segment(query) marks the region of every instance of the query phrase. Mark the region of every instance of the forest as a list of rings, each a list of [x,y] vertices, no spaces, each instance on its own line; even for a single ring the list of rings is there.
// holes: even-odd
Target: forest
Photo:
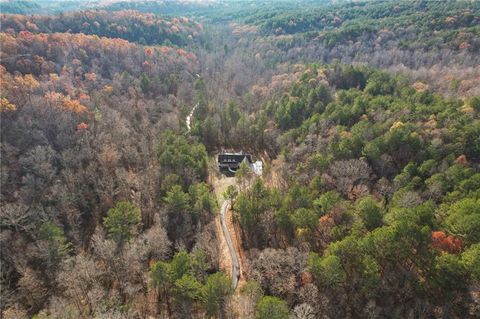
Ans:
[[[9,319],[142,318],[296,319],[363,318],[479,318],[480,311],[480,4],[474,1],[399,0],[357,1],[303,0],[115,1],[0,1],[0,317]],[[263,175],[257,176],[244,161],[233,178],[219,174],[216,155],[223,151],[245,151],[263,163]],[[232,277],[239,258],[238,284]]]

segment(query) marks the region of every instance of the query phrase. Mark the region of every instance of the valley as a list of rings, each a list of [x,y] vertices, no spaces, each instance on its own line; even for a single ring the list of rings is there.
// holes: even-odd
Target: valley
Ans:
[[[480,313],[480,6],[476,1],[385,0],[367,1],[294,0],[122,1],[0,1],[0,317],[8,319],[145,318],[293,319],[336,318],[478,318]]]

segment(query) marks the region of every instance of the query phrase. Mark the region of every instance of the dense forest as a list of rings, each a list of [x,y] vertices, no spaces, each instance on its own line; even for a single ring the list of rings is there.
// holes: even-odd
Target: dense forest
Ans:
[[[185,17],[175,18],[168,20],[162,19],[152,14],[143,14],[136,11],[127,10],[116,12],[109,12],[102,10],[89,10],[67,14],[62,14],[53,17],[47,16],[2,15],[0,21],[3,29],[7,32],[14,32],[29,31],[35,33],[79,33],[96,35],[101,37],[120,38],[133,42],[137,42],[144,45],[170,45],[183,46],[197,38],[202,25]]]
[[[0,1],[0,163],[0,318],[244,318],[267,319],[360,318],[479,318],[480,307],[480,5],[474,1],[311,1],[72,1]],[[215,157],[221,150],[246,151],[263,162],[263,176],[255,175],[244,162],[232,178],[219,174]],[[226,236],[232,236],[241,268],[238,285],[230,278],[236,265]]]

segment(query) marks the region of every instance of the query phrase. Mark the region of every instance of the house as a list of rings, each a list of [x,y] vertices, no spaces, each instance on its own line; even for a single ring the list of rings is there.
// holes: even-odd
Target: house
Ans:
[[[235,153],[221,152],[218,156],[217,160],[220,172],[230,176],[234,175],[240,166],[242,162],[246,162],[250,167],[253,163],[251,155],[243,152]]]
[[[257,175],[261,176],[263,172],[263,163],[260,161],[253,162],[251,155],[243,152],[233,153],[222,151],[218,156],[217,160],[220,172],[221,172],[228,176],[233,176],[236,172],[240,166],[242,162],[245,162],[252,170]]]

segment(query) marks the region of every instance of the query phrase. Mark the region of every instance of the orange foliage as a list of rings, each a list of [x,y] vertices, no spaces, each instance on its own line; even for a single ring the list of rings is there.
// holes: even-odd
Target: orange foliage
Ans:
[[[58,81],[60,79],[58,74],[54,73],[50,73],[49,75],[50,79],[50,81]]]
[[[72,111],[76,113],[82,113],[86,111],[88,109],[77,100],[72,100],[67,98],[67,99],[64,100],[62,106],[64,109]]]
[[[102,56],[101,62],[105,69],[112,73],[119,68],[123,68],[134,74],[142,72],[129,62],[134,61],[139,61],[140,67],[144,60],[139,60],[147,55],[152,72],[162,72],[169,63],[180,64],[188,68],[197,63],[197,56],[183,49],[175,49],[164,46],[156,48],[150,47],[144,48],[126,40],[115,38],[106,38],[93,35],[63,33],[41,34],[32,34],[27,37],[13,36],[2,33],[0,37],[0,45],[5,58],[6,69],[16,70],[24,74],[33,74],[38,77],[43,74],[48,75],[58,69],[62,70],[60,75],[76,73],[83,73],[83,80],[94,82],[99,80],[100,75],[92,72],[92,68],[87,62],[89,56]],[[52,60],[53,56],[48,48],[54,48],[67,56],[70,51],[79,53],[72,59]],[[8,59],[19,55],[26,55],[20,59]],[[30,56],[31,49],[39,52],[35,55]],[[66,92],[73,97],[75,92]],[[29,88],[35,87],[33,80]]]
[[[171,48],[166,46],[162,46],[158,48],[158,51],[161,53],[165,53],[163,54],[167,53],[173,49]]]
[[[145,55],[150,56],[152,56],[153,52],[152,48],[146,48],[145,51]]]
[[[177,49],[177,54],[182,55],[180,56],[185,56],[187,55],[187,51],[186,51],[183,49]]]
[[[39,83],[31,74],[27,74],[23,77],[20,75],[15,76],[15,80],[20,87],[23,87],[29,89],[33,89],[39,87]]]
[[[329,214],[322,216],[319,220],[319,224],[333,224],[334,222],[332,216]]]
[[[461,240],[450,235],[447,236],[443,231],[436,231],[432,232],[432,246],[437,249],[447,252],[452,253],[457,253],[461,251],[462,249],[462,244]]]

